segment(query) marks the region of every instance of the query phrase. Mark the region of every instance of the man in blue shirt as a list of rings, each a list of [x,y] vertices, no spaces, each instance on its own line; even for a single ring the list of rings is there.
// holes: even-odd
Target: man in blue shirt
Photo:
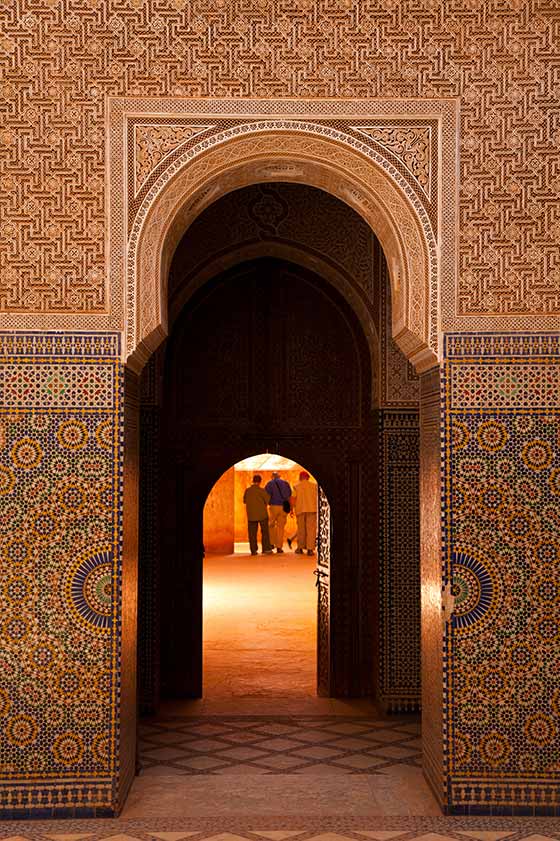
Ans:
[[[272,473],[272,478],[267,484],[265,490],[270,495],[269,510],[269,517],[270,539],[272,546],[276,548],[277,553],[283,553],[284,532],[287,516],[290,509],[291,488],[288,482],[280,478],[280,473],[276,471]],[[283,509],[288,507],[288,511]]]

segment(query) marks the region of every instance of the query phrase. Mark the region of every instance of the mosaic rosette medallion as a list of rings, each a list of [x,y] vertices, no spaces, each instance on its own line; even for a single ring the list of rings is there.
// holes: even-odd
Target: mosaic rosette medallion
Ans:
[[[483,557],[476,554],[462,551],[453,553],[452,564],[453,574],[452,593],[454,597],[454,607],[452,619],[454,628],[464,631],[471,629],[475,632],[479,630],[482,623],[486,624],[491,621],[500,607],[502,599],[502,589],[500,579],[496,574],[495,567],[488,555]]]
[[[117,337],[61,336],[23,336],[0,336],[2,369],[22,369],[17,392],[4,390],[8,406],[0,410],[0,669],[0,814],[32,814],[48,801],[57,811],[77,807],[92,815],[95,809],[112,807],[116,756],[115,713],[118,701],[117,671],[118,641],[113,630],[119,590],[120,492],[119,460],[121,387]],[[32,389],[24,391],[25,367],[33,366]],[[94,381],[104,385],[85,399],[83,389]],[[51,386],[55,381],[66,385],[53,392]]]
[[[558,471],[560,467],[560,431],[558,398],[542,391],[542,381],[556,380],[560,364],[557,337],[448,336],[443,395],[445,403],[445,477],[446,497],[444,515],[447,567],[455,603],[449,635],[446,690],[447,748],[451,810],[469,808],[471,804],[509,804],[517,808],[560,808],[559,766],[560,722],[557,700],[560,640],[560,518],[558,514]]]
[[[107,632],[112,628],[113,583],[113,555],[110,548],[90,548],[79,555],[68,571],[64,587],[66,601],[76,617],[88,629],[95,632]]]

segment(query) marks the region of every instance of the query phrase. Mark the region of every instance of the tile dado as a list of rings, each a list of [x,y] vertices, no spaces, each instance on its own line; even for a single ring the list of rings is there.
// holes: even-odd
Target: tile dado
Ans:
[[[118,335],[53,334],[0,335],[0,381],[2,385],[0,409],[0,647],[0,817],[112,814],[119,745],[116,719],[119,705],[121,508],[122,384]]]
[[[560,369],[559,336],[520,335],[453,336],[446,337],[442,393],[444,409],[444,502],[443,521],[445,574],[454,598],[454,615],[447,627],[445,716],[447,725],[446,766],[449,810],[456,813],[477,811],[528,814],[560,814],[560,701],[558,652],[560,643],[560,435],[558,391],[549,384],[557,382]]]
[[[50,402],[48,381],[19,379],[17,399],[0,409],[0,599],[0,659],[3,679],[0,689],[0,816],[110,815],[116,806],[119,747],[120,587],[122,488],[122,379],[117,335],[0,335],[0,366],[55,373],[51,390],[58,402]],[[448,811],[555,815],[560,812],[558,749],[560,726],[560,692],[558,685],[560,542],[560,462],[559,409],[544,400],[543,384],[556,374],[560,361],[557,336],[447,336],[442,384],[444,477],[443,522],[445,574],[455,597],[454,617],[447,625],[444,710],[446,742],[445,769]],[[498,406],[495,397],[497,387],[486,371],[508,369]],[[480,387],[462,377],[467,367],[480,373]],[[101,386],[79,391],[95,372]],[[521,371],[531,371],[519,387]]]

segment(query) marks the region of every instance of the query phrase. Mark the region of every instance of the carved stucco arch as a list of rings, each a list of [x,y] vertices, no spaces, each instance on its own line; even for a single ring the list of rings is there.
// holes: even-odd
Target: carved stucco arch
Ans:
[[[295,242],[287,243],[263,241],[233,247],[224,254],[214,257],[191,277],[187,286],[181,289],[169,310],[169,321],[172,326],[182,309],[195,292],[216,275],[243,262],[263,257],[275,257],[300,266],[318,274],[343,296],[355,314],[361,326],[368,346],[371,363],[371,407],[377,406],[379,399],[379,376],[380,354],[379,335],[365,296],[352,282],[346,271],[339,265]]]
[[[433,316],[433,297],[437,294],[438,248],[427,214],[398,170],[375,151],[346,134],[319,125],[288,121],[260,121],[247,123],[202,142],[177,157],[152,185],[136,215],[129,239],[127,269],[127,351],[130,365],[139,370],[167,333],[167,277],[173,254],[186,229],[207,206],[230,191],[257,183],[280,181],[306,184],[329,192],[355,209],[370,226],[382,245],[390,272],[393,304],[393,336],[406,356],[421,370],[431,367],[437,359],[437,328]]]

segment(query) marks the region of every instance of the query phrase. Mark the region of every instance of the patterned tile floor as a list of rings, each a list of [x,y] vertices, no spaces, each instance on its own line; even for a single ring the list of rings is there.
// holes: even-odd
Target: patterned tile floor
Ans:
[[[0,837],[6,841],[84,841],[179,841],[300,841],[503,841],[560,841],[560,823],[557,819],[499,818],[442,818],[342,819],[288,821],[284,818],[262,819],[258,821],[190,820],[130,820],[26,822],[8,823],[0,826]]]
[[[193,818],[257,816],[330,817],[368,815],[440,815],[440,810],[422,775],[419,720],[416,716],[385,717],[358,709],[341,714],[321,715],[297,712],[287,715],[240,714],[246,705],[230,703],[231,714],[191,716],[166,714],[141,723],[140,730],[140,759],[143,772],[135,779],[122,815],[126,819],[187,816]]]
[[[379,774],[398,764],[421,766],[420,724],[416,717],[409,716],[395,719],[375,720],[363,717],[317,716],[289,717],[238,716],[190,719],[170,717],[142,723],[140,727],[140,757],[143,775],[273,774]]]
[[[421,774],[419,723],[414,717],[376,718],[356,714],[348,716],[293,715],[272,717],[260,715],[200,716],[168,716],[141,723],[141,755],[144,769],[135,781],[121,819],[8,822],[0,824],[0,839],[8,841],[214,841],[442,841],[560,841],[560,819],[465,817],[455,818],[441,816]]]

